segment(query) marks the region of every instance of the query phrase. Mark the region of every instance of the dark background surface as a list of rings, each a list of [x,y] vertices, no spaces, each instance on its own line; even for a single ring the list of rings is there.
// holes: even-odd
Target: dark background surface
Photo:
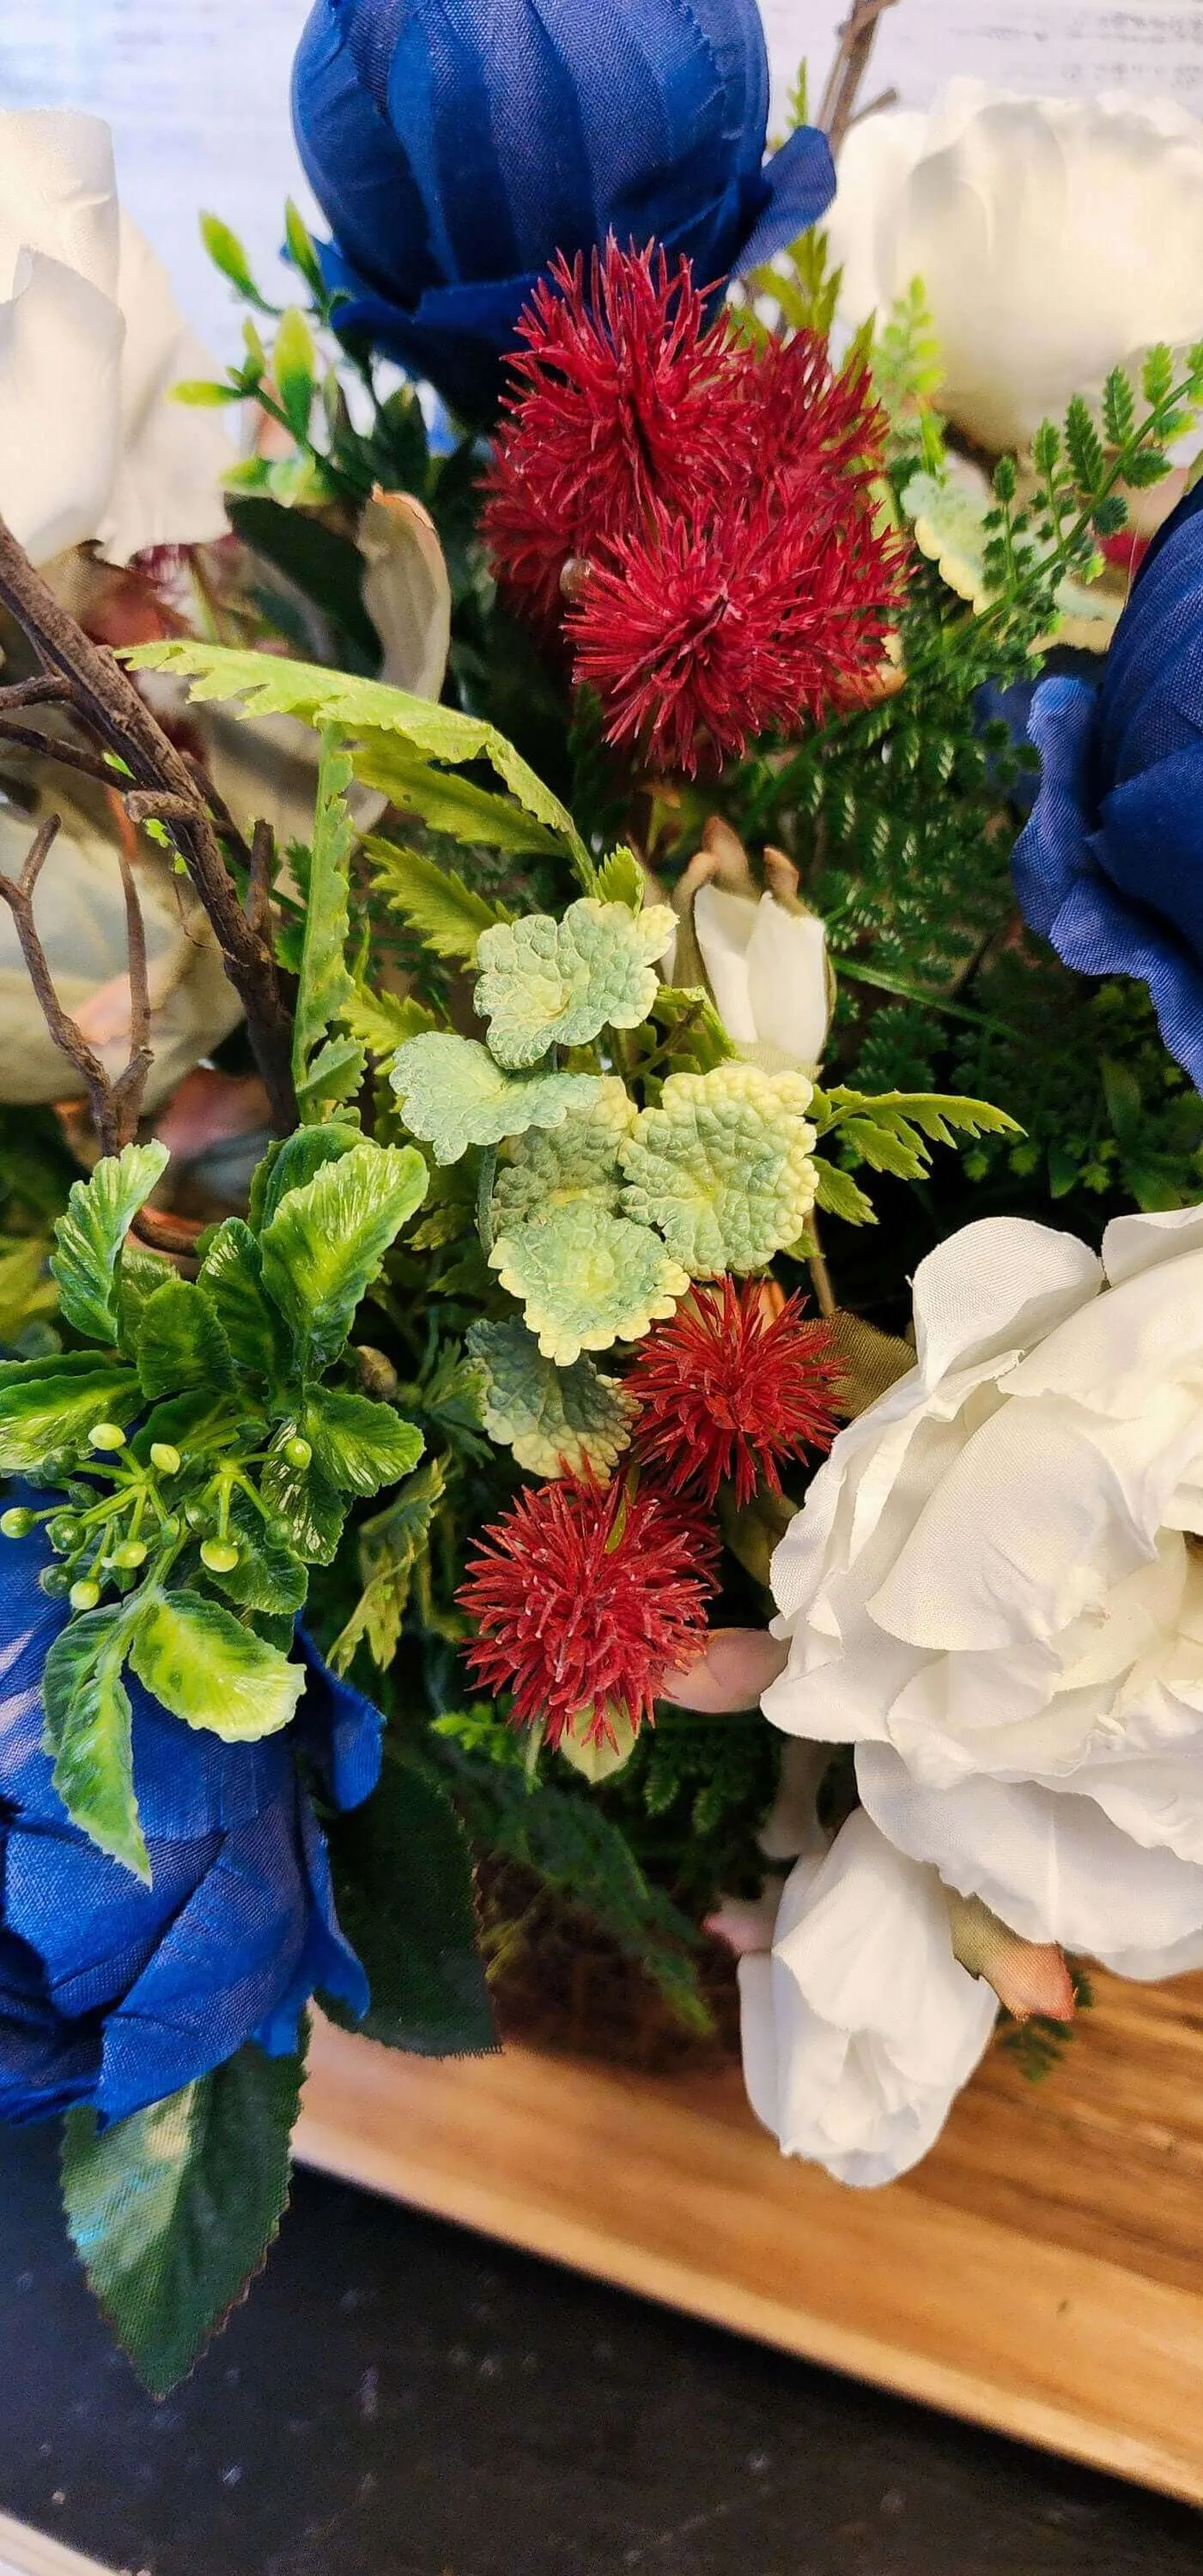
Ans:
[[[0,2140],[0,2508],[133,2576],[625,2576],[1116,2576],[1200,2576],[1203,2518],[919,2410],[318,2177],[303,2175],[267,2273],[184,2389],[161,2407],[143,2396],[106,2336],[64,2241],[57,2209],[54,2135],[34,2130]]]

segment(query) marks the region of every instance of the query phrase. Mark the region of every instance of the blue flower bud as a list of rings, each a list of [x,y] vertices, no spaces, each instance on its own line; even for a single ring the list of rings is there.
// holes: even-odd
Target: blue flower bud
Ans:
[[[294,77],[294,119],[305,172],[336,236],[323,261],[328,284],[349,293],[338,326],[363,335],[413,373],[427,377],[466,419],[489,417],[520,312],[556,253],[588,252],[613,233],[623,248],[655,242],[692,260],[697,281],[709,284],[764,260],[815,222],[831,199],[835,180],[826,137],[804,127],[765,165],[768,61],[757,1],[750,0],[499,0],[316,0],[299,48]]]

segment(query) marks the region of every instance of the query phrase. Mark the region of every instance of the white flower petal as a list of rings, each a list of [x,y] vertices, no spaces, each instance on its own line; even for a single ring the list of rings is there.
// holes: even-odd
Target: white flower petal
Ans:
[[[130,220],[121,216],[118,296],[127,327],[120,377],[120,451],[106,506],[92,531],[105,558],[120,564],[153,545],[207,543],[226,533],[227,525],[221,482],[234,457],[223,411],[182,406],[171,399],[173,387],[184,379],[212,376],[216,365],[179,313],[164,266]]]
[[[712,883],[699,884],[693,899],[693,926],[715,1004],[728,1034],[736,1046],[755,1044],[758,1034],[750,993],[748,952],[757,916],[757,904]]]
[[[37,564],[91,537],[102,514],[118,460],[118,394],[123,327],[119,309],[88,280],[58,260],[39,252],[25,254],[18,269],[15,295],[0,306],[0,513]]]

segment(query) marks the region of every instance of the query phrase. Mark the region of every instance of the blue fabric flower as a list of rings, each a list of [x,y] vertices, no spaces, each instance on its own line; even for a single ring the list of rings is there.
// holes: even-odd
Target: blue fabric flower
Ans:
[[[1040,797],[1013,854],[1014,878],[1025,920],[1049,940],[1065,963],[1089,975],[1130,975],[1147,983],[1167,1049],[1203,1088],[1203,488],[1201,484],[1177,507],[1151,546],[1121,618],[1098,686],[1068,677],[1045,681],[1036,692],[1028,730],[1044,761]]]
[[[825,136],[802,128],[765,167],[768,61],[757,0],[431,0],[317,0],[298,49],[293,92],[295,128],[307,177],[337,237],[325,257],[327,283],[350,294],[339,327],[362,333],[411,372],[429,379],[466,419],[490,416],[519,315],[556,253],[587,252],[613,232],[622,248],[654,242],[691,258],[698,283],[710,284],[766,258],[815,222],[832,198],[835,177]]]
[[[380,1768],[381,1716],[300,1641],[309,1676],[294,1728],[256,1743],[230,1744],[176,1721],[131,1680],[135,1782],[153,1875],[149,1889],[72,1826],[54,1788],[42,1736],[41,1675],[49,1647],[64,1624],[65,1606],[42,1595],[37,1578],[50,1553],[39,1534],[0,1545],[0,2118],[25,2123],[88,2103],[107,2121],[123,2118],[219,2065],[251,2038],[275,2056],[296,2048],[303,2009],[316,1989],[334,1994],[360,2015],[368,2005],[367,1981],[335,1918],[325,1843],[297,1762],[303,1752],[332,1805],[350,1807],[370,1793]]]

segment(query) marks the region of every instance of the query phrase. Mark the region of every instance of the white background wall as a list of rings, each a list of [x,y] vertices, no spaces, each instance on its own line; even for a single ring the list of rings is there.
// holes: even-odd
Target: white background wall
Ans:
[[[195,233],[198,206],[215,208],[242,233],[264,270],[274,260],[284,195],[302,193],[288,118],[288,68],[309,0],[0,0],[0,104],[91,107],[113,124],[123,197],[171,265],[181,300],[212,346],[231,354],[238,323],[224,287],[206,263]],[[1203,115],[1203,0],[986,0],[900,0],[883,21],[871,88],[895,84],[906,103],[921,103],[954,71],[1032,91],[1118,86],[1172,92]],[[812,90],[820,89],[847,0],[762,0],[780,95],[804,54],[812,66]],[[622,6],[625,0],[592,0],[595,7]]]

